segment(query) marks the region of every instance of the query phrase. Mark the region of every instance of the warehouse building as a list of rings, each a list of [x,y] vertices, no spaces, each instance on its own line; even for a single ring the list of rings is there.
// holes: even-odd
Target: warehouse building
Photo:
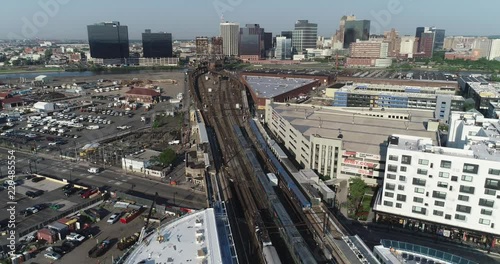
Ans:
[[[158,102],[160,99],[161,94],[158,92],[152,89],[144,88],[131,88],[130,90],[126,92],[125,96],[127,100],[131,102],[152,103]]]
[[[341,108],[295,104],[273,103],[269,100],[266,106],[265,122],[272,133],[293,157],[303,168],[312,169],[319,174],[329,178],[348,179],[353,176],[362,177],[369,185],[377,185],[382,179],[384,174],[387,137],[394,133],[408,133],[408,131],[415,135],[432,138],[437,141],[436,131],[427,131],[431,126],[429,120],[433,118],[433,111],[390,109],[383,111],[379,109],[372,110],[357,108]]]
[[[265,109],[265,104],[267,99],[272,99],[276,102],[287,102],[293,99],[297,99],[300,95],[308,93],[321,85],[320,81],[316,80],[297,78],[276,77],[250,76],[242,75],[241,78],[243,82],[250,92],[255,103],[259,109]]]

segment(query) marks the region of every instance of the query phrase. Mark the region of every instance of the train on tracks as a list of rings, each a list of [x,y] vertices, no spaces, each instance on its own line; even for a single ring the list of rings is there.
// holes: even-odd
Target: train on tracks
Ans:
[[[261,165],[258,160],[254,151],[250,146],[240,127],[235,125],[233,129],[245,153],[253,168],[253,176],[257,178],[265,193],[269,208],[272,211],[274,218],[280,229],[281,234],[289,250],[292,254],[292,257],[297,260],[298,263],[309,263],[307,264],[317,263],[313,255],[302,236],[296,227],[290,216],[279,199],[267,176],[264,172]]]

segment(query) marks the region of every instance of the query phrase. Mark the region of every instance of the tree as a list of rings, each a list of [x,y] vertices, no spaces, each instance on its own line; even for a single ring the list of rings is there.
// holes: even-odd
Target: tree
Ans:
[[[53,53],[52,49],[46,49],[44,53],[45,61],[49,61],[50,60],[52,55],[53,55]]]
[[[355,210],[357,209],[368,187],[367,185],[362,178],[354,177],[349,180],[349,198],[348,205],[350,209]]]
[[[173,163],[177,157],[176,152],[170,148],[168,148],[159,155],[159,156],[151,158],[151,162],[156,163],[158,163],[164,166],[167,166]]]

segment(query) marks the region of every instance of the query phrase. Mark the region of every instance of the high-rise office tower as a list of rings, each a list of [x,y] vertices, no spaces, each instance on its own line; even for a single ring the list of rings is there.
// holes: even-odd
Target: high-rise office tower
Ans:
[[[129,58],[129,50],[128,27],[126,26],[120,25],[120,22],[115,21],[111,22],[105,22],[87,26],[90,49],[90,54],[92,58],[105,59],[120,59]]]
[[[307,20],[298,20],[295,24],[295,28],[292,34],[292,44],[296,51],[301,52],[306,49],[311,48],[316,48],[317,35],[318,25],[315,23],[311,23]]]
[[[424,57],[429,58],[433,56],[434,46],[435,36],[435,32],[427,31],[429,32],[423,32],[419,40],[419,44],[418,48],[420,54],[421,53],[423,58]]]
[[[272,49],[273,45],[273,36],[271,32],[265,32],[264,35],[264,50],[265,50],[267,54],[267,52]]]
[[[284,36],[277,36],[276,39],[275,55],[276,59],[285,60],[291,59],[292,57],[292,41],[291,39]]]
[[[293,31],[282,31],[281,34],[282,37],[285,37],[289,39],[292,39],[293,35]]]
[[[346,21],[355,21],[356,19],[355,15],[347,16],[344,15],[341,19],[339,24],[339,28],[336,32],[332,39],[332,42],[335,43],[342,43],[342,46],[344,42],[345,26]]]
[[[345,49],[349,48],[349,45],[359,39],[360,40],[364,41],[369,40],[370,32],[370,21],[368,20],[347,20],[345,21],[344,32],[344,39],[343,46]]]
[[[435,50],[439,50],[443,49],[444,45],[445,35],[445,31],[444,29],[440,29],[432,28],[431,31],[433,31],[435,33],[434,42],[434,48]]]
[[[388,42],[388,56],[391,57],[396,57],[399,55],[401,40],[398,33],[394,28],[389,31],[384,33],[384,42]]]
[[[210,42],[210,54],[215,55],[223,55],[223,41],[222,37],[212,37]]]
[[[264,33],[264,29],[259,26],[259,24],[247,24],[244,28],[240,28],[239,43],[239,56],[244,60],[258,60],[264,56],[264,39],[265,35]]]
[[[172,34],[163,32],[155,33],[151,33],[151,30],[147,29],[142,35],[143,51],[143,57],[148,58],[169,58],[173,56],[172,38]]]
[[[226,22],[220,24],[220,30],[221,36],[223,40],[223,55],[228,56],[238,56],[239,54],[239,24],[237,23],[232,23]]]

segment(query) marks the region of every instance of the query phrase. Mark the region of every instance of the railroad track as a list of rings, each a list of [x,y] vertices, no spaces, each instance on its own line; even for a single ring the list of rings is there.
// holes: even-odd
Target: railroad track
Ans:
[[[205,118],[205,122],[213,128],[217,137],[223,157],[223,166],[219,171],[219,176],[215,179],[222,187],[223,195],[225,198],[233,196],[229,188],[224,188],[230,185],[229,178],[230,178],[235,190],[235,196],[241,204],[244,210],[244,214],[248,230],[250,230],[252,246],[250,250],[244,249],[245,253],[240,255],[245,257],[247,263],[255,263],[254,256],[262,256],[260,249],[259,239],[254,231],[257,225],[262,232],[263,226],[257,204],[253,195],[253,180],[248,178],[251,173],[247,162],[243,159],[241,154],[242,150],[234,135],[233,126],[239,126],[241,121],[235,108],[236,103],[241,101],[236,94],[232,89],[230,81],[221,79],[216,81],[217,88],[211,87],[211,93],[206,85],[207,81],[203,79],[203,73],[195,74],[197,86],[194,92],[195,96],[198,100],[198,104]],[[241,228],[240,224],[237,220],[236,225]],[[224,174],[227,177],[219,177]]]

